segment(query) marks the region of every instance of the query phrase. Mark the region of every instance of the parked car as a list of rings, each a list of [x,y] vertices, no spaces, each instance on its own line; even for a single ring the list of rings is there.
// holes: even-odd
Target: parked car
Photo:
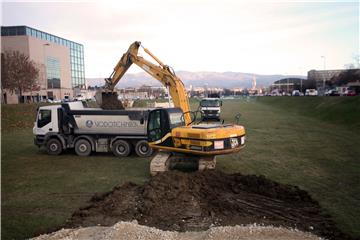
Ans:
[[[74,101],[84,101],[85,99],[85,97],[81,95],[77,95],[74,99]]]
[[[292,96],[300,96],[301,95],[299,90],[293,90],[292,92]]]
[[[332,90],[329,90],[326,92],[325,93],[326,96],[340,96],[340,93],[336,90],[334,89],[330,89]]]
[[[283,94],[279,93],[280,92],[275,90],[271,92],[270,95],[271,96],[283,96],[281,95]]]
[[[355,90],[347,90],[345,93],[346,96],[356,96],[357,94]]]
[[[64,96],[64,99],[62,99],[62,102],[66,103],[64,102],[70,102],[70,96],[66,96],[68,95]]]
[[[305,94],[305,96],[318,96],[318,91],[315,89],[306,89]]]

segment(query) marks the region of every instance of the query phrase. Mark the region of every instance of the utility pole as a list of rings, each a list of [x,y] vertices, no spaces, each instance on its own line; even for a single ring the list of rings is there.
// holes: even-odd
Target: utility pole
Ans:
[[[287,94],[289,94],[289,77],[287,77]]]
[[[300,90],[303,94],[303,86],[302,88],[303,82],[303,78],[301,78],[300,86],[301,84],[300,89]],[[299,72],[301,76],[302,73],[302,67],[299,67]]]
[[[323,71],[324,69],[323,76],[323,86],[324,96],[325,94],[325,77],[326,63],[326,57],[325,56],[321,56],[321,57],[323,60]]]

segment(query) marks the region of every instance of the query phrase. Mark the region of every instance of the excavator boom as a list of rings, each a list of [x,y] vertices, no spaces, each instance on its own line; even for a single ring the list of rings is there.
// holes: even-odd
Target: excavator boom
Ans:
[[[186,124],[191,124],[190,110],[188,98],[187,93],[185,87],[183,83],[168,66],[162,63],[155,55],[151,53],[148,49],[144,48],[144,51],[156,61],[159,65],[159,66],[149,61],[138,55],[138,50],[142,43],[137,41],[130,45],[128,50],[121,58],[115,67],[114,70],[110,76],[106,81],[105,89],[113,91],[115,86],[121,79],[133,63],[137,65],[154,78],[160,81],[164,86],[168,88],[170,96],[171,96],[175,107],[180,107],[185,114],[184,119]]]

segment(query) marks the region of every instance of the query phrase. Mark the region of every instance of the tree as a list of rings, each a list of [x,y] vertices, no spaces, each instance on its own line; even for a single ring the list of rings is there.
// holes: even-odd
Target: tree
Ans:
[[[36,66],[35,62],[29,59],[29,57],[24,54],[17,51],[8,51],[1,54],[1,90],[8,89],[12,94],[14,93],[18,95],[20,102],[24,93],[24,92],[31,91],[38,89],[38,84],[39,70]]]
[[[333,85],[335,84],[337,86],[344,86],[348,83],[351,82],[355,82],[360,80],[360,69],[349,69],[342,72],[338,75],[331,78],[330,80]]]

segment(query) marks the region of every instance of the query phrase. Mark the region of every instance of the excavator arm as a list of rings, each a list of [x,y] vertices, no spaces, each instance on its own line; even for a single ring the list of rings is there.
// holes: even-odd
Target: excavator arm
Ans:
[[[105,88],[112,91],[116,85],[127,71],[133,63],[137,65],[154,78],[161,82],[163,85],[169,89],[169,93],[172,98],[175,107],[181,108],[184,114],[184,120],[186,125],[189,125],[191,123],[190,110],[188,98],[187,93],[185,87],[183,83],[175,74],[168,65],[163,64],[158,58],[151,53],[148,49],[144,48],[144,51],[154,59],[159,65],[157,65],[149,61],[138,55],[138,50],[142,43],[137,41],[130,45],[128,50],[121,58],[115,67],[112,73],[109,78],[105,79],[106,83]]]

